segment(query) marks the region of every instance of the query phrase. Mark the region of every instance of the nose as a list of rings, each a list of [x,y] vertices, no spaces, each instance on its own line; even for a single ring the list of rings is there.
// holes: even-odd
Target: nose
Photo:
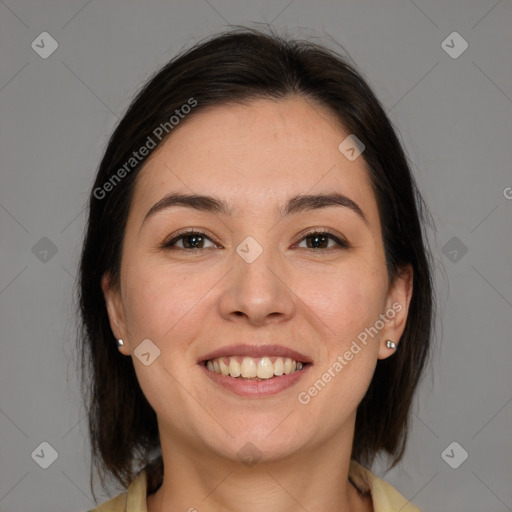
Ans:
[[[272,250],[264,248],[261,254],[253,262],[248,262],[237,253],[233,254],[233,270],[227,274],[225,281],[225,288],[220,300],[220,308],[222,316],[229,321],[247,323],[253,326],[260,326],[272,323],[279,323],[290,319],[295,312],[297,298],[290,286],[291,279],[290,272],[286,270],[286,265],[276,256],[271,254]]]

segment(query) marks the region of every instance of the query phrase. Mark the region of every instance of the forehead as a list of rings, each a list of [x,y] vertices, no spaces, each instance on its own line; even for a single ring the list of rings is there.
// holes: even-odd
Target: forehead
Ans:
[[[376,207],[365,161],[362,157],[350,162],[337,147],[349,134],[330,111],[309,99],[294,97],[281,100],[256,100],[246,104],[231,104],[204,109],[185,119],[150,157],[138,175],[134,198],[134,209],[150,207],[170,191],[220,196],[233,206],[234,215],[272,205],[273,210],[288,198],[297,194],[326,193],[336,191],[349,196],[359,203],[365,203],[369,218],[376,214]]]

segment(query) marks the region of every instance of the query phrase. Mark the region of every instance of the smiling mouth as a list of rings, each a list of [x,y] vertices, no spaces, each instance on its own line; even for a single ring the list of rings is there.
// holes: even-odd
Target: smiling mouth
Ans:
[[[289,357],[271,356],[267,356],[255,358],[243,356],[232,356],[228,357],[220,357],[208,360],[204,362],[207,369],[212,372],[220,375],[227,376],[243,380],[254,380],[252,381],[266,380],[300,371],[309,363],[301,362]]]

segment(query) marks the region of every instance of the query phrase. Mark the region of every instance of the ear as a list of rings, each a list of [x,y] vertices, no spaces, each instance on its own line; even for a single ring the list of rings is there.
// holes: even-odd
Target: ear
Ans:
[[[120,290],[112,285],[111,276],[107,271],[102,277],[101,286],[106,304],[111,329],[116,339],[123,339],[125,345],[118,348],[125,355],[129,355],[129,349],[123,309]]]
[[[381,332],[378,359],[385,359],[391,355],[396,351],[385,346],[387,340],[393,341],[398,348],[399,341],[404,331],[413,290],[413,272],[412,265],[409,264],[401,268],[393,283],[390,287],[386,301],[386,308],[384,315],[386,318],[385,325]]]

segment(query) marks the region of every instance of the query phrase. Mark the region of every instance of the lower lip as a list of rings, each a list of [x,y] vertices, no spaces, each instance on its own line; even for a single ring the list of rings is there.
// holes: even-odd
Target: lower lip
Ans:
[[[225,389],[234,393],[240,396],[257,398],[274,395],[292,386],[308,372],[311,364],[306,364],[302,369],[287,375],[277,376],[270,379],[257,381],[245,380],[222,375],[208,370],[204,364],[200,364],[201,368],[212,381],[220,385]]]

